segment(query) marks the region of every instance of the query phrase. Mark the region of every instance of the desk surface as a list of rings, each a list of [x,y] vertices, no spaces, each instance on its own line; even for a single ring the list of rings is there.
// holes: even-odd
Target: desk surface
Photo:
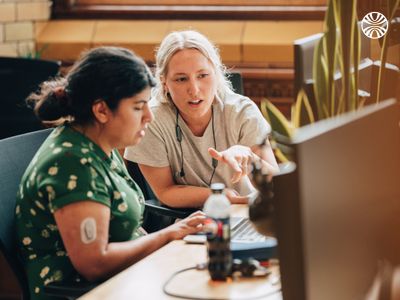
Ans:
[[[123,299],[178,299],[164,294],[162,289],[163,285],[170,277],[176,271],[202,263],[207,261],[206,245],[188,244],[180,240],[181,241],[173,241],[110,279],[80,298],[81,300],[102,299],[110,299],[114,300]],[[270,285],[274,278],[269,277],[265,278],[253,278],[244,280],[240,279],[237,283],[228,283],[214,282],[210,281],[207,271],[190,271],[172,281],[170,287],[188,295],[192,295],[194,282],[202,282],[201,293],[201,297],[227,297],[225,295],[233,299],[238,299],[242,298],[245,292],[248,298],[248,291],[253,291],[262,289],[262,294],[267,294],[266,285],[276,290],[279,287]],[[247,216],[247,211],[246,206],[240,205],[236,205],[232,207],[232,216]],[[271,295],[267,300],[282,300],[280,292]]]

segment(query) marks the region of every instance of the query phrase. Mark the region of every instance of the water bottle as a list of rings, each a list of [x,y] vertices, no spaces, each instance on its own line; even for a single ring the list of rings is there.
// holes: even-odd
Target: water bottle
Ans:
[[[223,192],[225,186],[221,183],[213,183],[211,186],[212,193],[206,201],[204,207],[204,212],[209,219],[206,225],[207,239],[208,263],[208,270],[212,280],[225,280],[231,274],[232,262],[232,256],[230,248],[230,202]]]

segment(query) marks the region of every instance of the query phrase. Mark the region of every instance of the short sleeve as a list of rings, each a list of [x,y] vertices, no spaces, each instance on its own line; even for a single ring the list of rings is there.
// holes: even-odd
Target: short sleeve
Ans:
[[[99,172],[92,160],[80,157],[70,152],[61,158],[50,161],[48,165],[42,169],[46,174],[37,173],[37,180],[39,196],[48,201],[50,210],[53,212],[62,207],[68,204],[85,200],[90,200],[101,203],[110,207],[110,197],[104,176],[100,176]]]
[[[137,163],[153,167],[165,167],[170,165],[168,157],[166,144],[165,139],[166,134],[163,134],[159,124],[153,121],[149,126],[146,131],[145,135],[142,139],[138,145],[128,147],[125,149],[124,158],[130,161],[137,162]]]
[[[238,123],[240,124],[239,135],[239,144],[251,147],[255,145],[261,144],[268,136],[271,131],[271,127],[270,126],[261,113],[259,109],[254,102],[247,98],[247,101],[241,101],[240,110],[237,117]]]

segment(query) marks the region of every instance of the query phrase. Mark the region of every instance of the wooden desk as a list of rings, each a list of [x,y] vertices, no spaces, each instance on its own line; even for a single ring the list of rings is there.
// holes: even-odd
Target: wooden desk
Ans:
[[[200,245],[186,244],[182,241],[175,241],[168,244],[139,262],[113,277],[79,299],[86,300],[110,299],[114,300],[125,299],[149,299],[153,300],[162,299],[178,299],[174,297],[170,297],[163,293],[162,286],[170,277],[176,271],[202,263],[207,261],[206,245]],[[183,291],[190,295],[190,288],[199,281],[191,279],[195,277],[202,278],[206,290],[202,291],[201,297],[216,297],[221,296],[221,288],[225,288],[224,294],[228,290],[229,294],[232,299],[245,299],[244,296],[248,297],[248,294],[243,295],[244,292],[262,287],[264,292],[266,283],[270,285],[272,277],[262,278],[241,279],[237,282],[241,285],[239,289],[231,288],[237,286],[237,283],[230,283],[210,282],[207,271],[191,271],[184,275],[188,280],[182,280],[179,284],[179,292]],[[232,207],[232,215],[237,216],[246,216],[248,211],[244,205],[236,205]],[[282,295],[278,292],[267,298],[269,300],[282,300]],[[198,274],[190,274],[190,272],[198,272]],[[242,291],[242,295],[238,295],[238,291]],[[176,286],[176,281],[173,282]]]

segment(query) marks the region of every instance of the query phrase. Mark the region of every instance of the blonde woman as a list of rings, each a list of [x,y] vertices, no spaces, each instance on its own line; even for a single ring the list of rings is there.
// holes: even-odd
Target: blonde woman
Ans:
[[[257,146],[266,139],[270,131],[270,127],[261,114],[257,106],[248,98],[233,92],[217,49],[205,36],[198,32],[190,30],[170,33],[163,39],[156,56],[156,86],[153,92],[151,104],[154,120],[149,126],[141,144],[127,149],[124,158],[138,163],[142,172],[160,201],[172,207],[201,207],[210,193],[208,186],[213,182],[222,182],[227,186],[226,194],[232,203],[247,203],[249,194],[255,191],[247,175],[251,161],[259,158],[254,152]],[[271,148],[269,148],[262,162],[270,174],[276,173],[278,167]]]

